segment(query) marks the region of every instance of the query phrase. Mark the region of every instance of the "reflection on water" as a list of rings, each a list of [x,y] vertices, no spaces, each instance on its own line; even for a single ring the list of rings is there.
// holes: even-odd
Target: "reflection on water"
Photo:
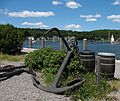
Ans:
[[[88,49],[93,51],[97,53],[100,52],[106,52],[115,53],[117,59],[120,59],[120,44],[113,44],[106,42],[89,42],[88,45]],[[50,41],[46,41],[45,47],[46,46],[47,47],[51,47],[55,49],[59,49],[60,47],[59,46],[59,42],[58,41],[56,42]],[[33,48],[40,48],[41,46],[40,41],[36,41],[38,42],[33,43]],[[78,45],[81,52],[82,50],[82,41],[78,41]],[[23,45],[23,47],[27,47],[25,48],[29,47],[28,42],[27,40],[26,40]]]

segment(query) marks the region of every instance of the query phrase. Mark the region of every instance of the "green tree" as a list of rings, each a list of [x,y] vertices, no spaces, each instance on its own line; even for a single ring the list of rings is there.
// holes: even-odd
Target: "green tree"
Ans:
[[[0,28],[0,50],[1,52],[11,54],[20,52],[20,51],[22,47],[23,42],[25,38],[23,32],[19,30],[13,26],[8,24],[4,25],[1,25]]]

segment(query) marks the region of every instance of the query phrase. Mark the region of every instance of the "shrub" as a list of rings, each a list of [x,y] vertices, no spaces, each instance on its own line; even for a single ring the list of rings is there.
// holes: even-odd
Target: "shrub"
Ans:
[[[26,65],[30,68],[32,67],[34,70],[39,69],[39,71],[41,71],[45,78],[44,78],[46,83],[48,84],[53,81],[54,76],[62,63],[63,60],[65,56],[65,52],[63,51],[54,50],[51,48],[42,48],[38,50],[35,50],[35,51],[28,54],[25,59],[25,65]]]
[[[68,96],[70,96],[71,94],[73,101],[78,101],[78,99],[81,99],[83,101],[89,101],[89,99],[91,99],[90,101],[95,101],[93,100],[98,101],[96,100],[106,98],[106,95],[112,90],[110,85],[109,84],[105,79],[101,79],[98,85],[96,83],[96,75],[94,73],[90,72],[87,73],[82,75],[85,80],[85,83],[84,81],[83,85],[77,87],[73,90],[70,90],[64,93]]]
[[[105,80],[101,80],[99,84],[97,86],[96,83],[96,75],[93,73],[92,72],[88,73],[84,72],[82,64],[79,59],[78,53],[77,55],[75,49],[68,64],[60,78],[59,85],[61,87],[63,86],[67,86],[68,82],[76,78],[84,78],[86,80],[84,84],[77,87],[73,90],[73,89],[66,92],[64,94],[68,96],[72,96],[72,98],[76,101],[79,99],[84,100],[88,100],[88,99],[93,97],[96,98],[100,98],[105,97],[105,96],[110,90],[110,86]],[[44,78],[45,83],[48,85],[50,85],[52,82],[55,76],[55,75],[60,67],[64,58],[65,58],[66,53],[64,51],[54,50],[50,48],[43,48],[38,50],[37,50],[28,54],[25,59],[25,63],[29,68],[33,68],[33,69],[41,72]]]
[[[24,39],[24,34],[16,28],[13,26],[8,24],[6,25],[0,25],[0,52],[11,54],[14,54],[20,52],[20,50],[21,50]]]

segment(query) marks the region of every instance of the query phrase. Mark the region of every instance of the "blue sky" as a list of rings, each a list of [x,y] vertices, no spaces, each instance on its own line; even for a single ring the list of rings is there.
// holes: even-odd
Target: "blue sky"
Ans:
[[[56,27],[60,29],[68,30],[87,31],[95,30],[100,29],[116,29],[120,30],[120,0],[0,0],[0,24],[4,24],[8,23],[12,24],[17,27],[32,28],[43,28],[48,29],[54,27]]]

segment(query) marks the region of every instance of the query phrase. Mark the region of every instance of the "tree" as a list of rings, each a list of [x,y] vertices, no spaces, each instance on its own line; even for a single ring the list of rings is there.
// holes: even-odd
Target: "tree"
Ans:
[[[23,42],[25,38],[23,33],[21,33],[23,32],[19,30],[13,26],[8,24],[4,25],[1,25],[0,28],[0,52],[11,54],[15,54],[20,52],[22,47]]]

